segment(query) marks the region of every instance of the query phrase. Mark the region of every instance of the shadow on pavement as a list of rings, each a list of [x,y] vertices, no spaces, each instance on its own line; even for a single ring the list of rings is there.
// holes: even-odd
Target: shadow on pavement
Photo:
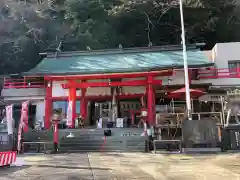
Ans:
[[[70,166],[56,165],[33,165],[36,167],[44,167],[42,168],[48,167],[55,168],[70,169],[85,169],[92,170],[90,169],[95,170],[102,170],[104,171],[108,170],[112,170],[108,168],[104,168],[92,167],[84,167]]]
[[[4,167],[0,167],[0,172],[1,176],[8,175],[11,173],[12,173],[23,170],[24,169],[26,169],[30,167],[29,165],[23,165],[25,166],[20,166],[16,167],[18,166],[14,167],[15,166],[10,167],[8,166]]]

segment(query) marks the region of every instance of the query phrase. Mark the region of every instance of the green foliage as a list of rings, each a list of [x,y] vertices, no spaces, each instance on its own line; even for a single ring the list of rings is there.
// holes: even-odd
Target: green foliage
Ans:
[[[134,0],[40,0],[36,1],[32,0],[1,0],[0,5],[0,73],[15,73],[28,70],[36,65],[40,60],[39,53],[48,50],[55,51],[61,41],[63,43],[62,50],[86,50],[88,46],[92,49],[109,48],[117,48],[119,43],[124,47],[135,47],[153,45],[181,44],[181,33],[179,9],[177,2],[166,0],[150,0],[146,1]],[[188,43],[201,42],[206,42],[211,48],[216,42],[237,41],[240,39],[238,33],[239,27],[238,16],[236,16],[234,3],[230,0],[184,0],[184,13],[186,33],[186,38]]]

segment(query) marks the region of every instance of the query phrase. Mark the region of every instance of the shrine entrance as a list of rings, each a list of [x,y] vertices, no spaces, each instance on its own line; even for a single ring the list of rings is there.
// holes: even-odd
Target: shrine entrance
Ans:
[[[50,77],[45,80],[52,82],[57,80],[61,81],[61,85],[63,89],[67,90],[69,96],[63,100],[68,100],[69,104],[67,115],[68,126],[65,130],[60,130],[59,137],[61,139],[60,148],[62,152],[75,151],[113,151],[134,152],[132,151],[142,152],[146,150],[146,134],[144,133],[143,126],[136,128],[139,122],[143,120],[148,122],[150,126],[155,126],[155,116],[156,112],[155,107],[155,89],[162,85],[162,80],[158,78],[161,76],[169,76],[173,71],[156,71],[154,72],[130,73],[108,74],[87,76],[70,76],[64,77],[65,81],[63,83],[61,77]],[[76,102],[80,100],[80,115],[84,123],[84,128],[78,129],[80,127],[76,127],[76,119],[79,115],[76,111]],[[99,92],[97,96],[93,93],[88,93],[93,89]],[[46,108],[51,107],[51,102],[47,100]],[[109,93],[106,95],[103,89],[108,89]],[[110,134],[106,134],[106,131],[111,131]],[[142,117],[141,112],[145,112]]]
[[[162,85],[162,81],[160,77],[168,76],[172,75],[172,70],[165,70],[161,71],[144,72],[128,73],[121,73],[109,74],[91,75],[69,76],[49,76],[44,78],[47,83],[45,103],[45,128],[49,129],[51,115],[53,108],[53,101],[56,101],[52,94],[53,83],[60,82],[63,89],[67,90],[68,94],[68,97],[57,98],[69,102],[67,113],[68,127],[74,129],[76,120],[80,116],[83,121],[88,125],[96,125],[96,123],[99,119],[108,117],[106,121],[111,122],[116,126],[116,122],[118,118],[123,119],[125,118],[125,126],[130,126],[137,122],[133,118],[137,114],[139,117],[139,113],[143,108],[147,113],[147,117],[145,117],[146,121],[151,125],[155,125],[155,88]],[[89,94],[90,89],[97,89],[98,95]],[[80,114],[76,111],[77,107],[76,106],[80,100]],[[109,93],[106,95],[101,89],[108,89]],[[108,115],[102,111],[108,111]],[[87,118],[90,122],[86,122]],[[108,107],[105,108],[106,103]],[[125,89],[129,89],[126,92]],[[102,110],[107,109],[109,110]]]
[[[152,76],[148,76],[141,80],[120,80],[108,79],[108,82],[89,82],[85,80],[81,80],[81,82],[72,80],[62,85],[62,87],[69,90],[69,102],[71,111],[70,112],[72,117],[69,123],[71,128],[76,128],[75,123],[77,117],[76,110],[76,90],[79,89],[81,90],[81,104],[80,102],[81,110],[80,115],[82,120],[85,121],[87,120],[89,110],[88,106],[89,100],[87,99],[86,92],[88,88],[103,87],[108,87],[111,91],[111,95],[108,100],[100,102],[92,100],[95,104],[90,108],[94,108],[94,117],[91,117],[91,123],[89,124],[94,124],[94,120],[96,121],[96,125],[100,123],[99,128],[106,128],[108,123],[112,123],[111,127],[120,127],[116,122],[120,119],[122,122],[120,126],[123,127],[131,127],[133,121],[130,120],[130,111],[136,110],[140,110],[143,108],[147,110],[147,120],[150,125],[154,125],[155,113],[155,86],[160,86],[163,81],[155,79],[156,78]],[[132,94],[126,94],[121,91],[121,87],[145,87],[145,93],[137,94],[133,91]],[[131,100],[136,95],[136,101]],[[128,100],[128,102],[125,101]]]
[[[131,116],[131,112],[135,111],[139,111],[142,107],[142,105],[140,101],[140,98],[136,99],[119,100],[116,104],[117,105],[116,112],[116,116],[117,118],[121,118],[123,121],[122,127],[128,128],[130,127],[134,127],[138,124],[140,120],[139,117],[134,117],[134,118]],[[97,127],[97,123],[99,120],[101,118],[103,122],[103,126],[101,127],[105,127],[106,126],[106,122],[109,122],[110,119],[114,118],[113,102],[111,101],[107,101],[103,102],[95,102],[94,105],[94,112],[93,117],[96,123],[95,124]],[[137,119],[136,121],[131,120],[133,119]],[[137,123],[132,123],[132,122],[136,122]],[[92,120],[91,118],[90,122]],[[113,125],[116,126],[116,124]]]

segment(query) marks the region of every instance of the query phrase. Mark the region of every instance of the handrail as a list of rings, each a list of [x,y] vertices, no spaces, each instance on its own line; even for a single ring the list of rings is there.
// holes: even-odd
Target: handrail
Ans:
[[[18,79],[4,78],[3,87],[3,89],[13,89],[30,88],[44,88],[45,86],[45,82],[41,80],[33,79],[20,78]]]

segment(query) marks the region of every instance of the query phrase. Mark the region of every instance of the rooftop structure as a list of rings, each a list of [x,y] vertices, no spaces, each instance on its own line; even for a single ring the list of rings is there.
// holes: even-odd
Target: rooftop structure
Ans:
[[[74,52],[64,52],[48,54],[37,66],[24,74],[25,76],[32,75],[71,75],[111,73],[141,72],[161,70],[161,69],[178,68],[182,68],[183,66],[182,52],[180,46],[166,46],[162,47],[141,48],[121,49],[109,49],[92,51]],[[207,66],[212,64],[209,59],[204,52],[200,51],[197,47],[192,45],[188,49],[188,62],[190,67]]]

